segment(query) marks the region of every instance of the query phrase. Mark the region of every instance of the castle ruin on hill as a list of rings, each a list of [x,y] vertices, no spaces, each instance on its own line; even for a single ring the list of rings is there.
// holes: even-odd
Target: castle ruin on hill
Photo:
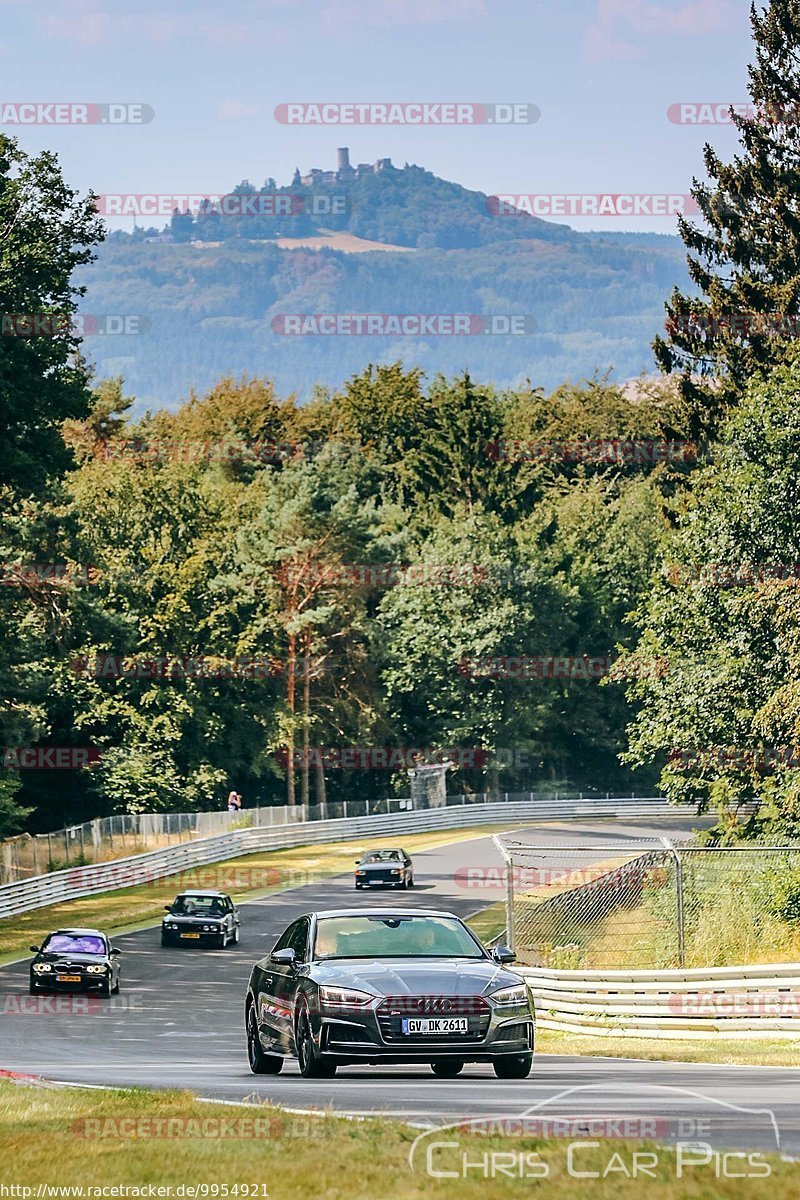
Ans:
[[[308,174],[302,175],[297,167],[292,182],[293,186],[310,186],[351,182],[367,175],[373,175],[388,169],[392,169],[392,163],[390,158],[378,159],[374,164],[360,163],[353,167],[349,160],[349,147],[339,147],[337,151],[337,169],[326,171],[313,167]]]

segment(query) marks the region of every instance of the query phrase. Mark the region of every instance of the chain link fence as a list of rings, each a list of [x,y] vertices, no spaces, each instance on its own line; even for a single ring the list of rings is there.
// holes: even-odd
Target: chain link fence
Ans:
[[[522,964],[566,970],[704,967],[730,963],[797,961],[800,956],[800,845],[710,848],[658,839],[597,844],[593,846],[535,845],[497,835],[494,839],[506,861],[505,935]]]

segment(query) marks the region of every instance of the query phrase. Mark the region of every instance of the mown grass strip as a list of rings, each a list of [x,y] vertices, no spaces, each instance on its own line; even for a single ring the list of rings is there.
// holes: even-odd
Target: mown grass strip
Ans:
[[[546,1054],[642,1059],[654,1061],[700,1063],[726,1065],[800,1067],[800,1041],[769,1039],[754,1041],[726,1039],[713,1034],[701,1039],[663,1039],[586,1035],[539,1028],[536,1035],[537,1051]]]
[[[675,1149],[641,1142],[594,1138],[574,1152],[569,1174],[569,1139],[468,1134],[452,1130],[419,1143],[411,1166],[408,1155],[420,1131],[384,1118],[351,1121],[324,1114],[296,1115],[264,1103],[243,1107],[199,1102],[187,1092],[107,1091],[40,1088],[0,1080],[0,1149],[4,1184],[36,1191],[39,1185],[134,1188],[172,1188],[173,1200],[181,1187],[206,1185],[209,1200],[254,1200],[435,1200],[498,1200],[535,1194],[554,1200],[641,1200],[643,1193],[655,1200],[742,1200],[789,1200],[797,1195],[798,1167],[773,1156],[757,1155],[758,1170],[770,1173],[756,1178],[753,1165],[740,1158],[732,1164],[739,1177],[726,1179],[717,1156],[704,1165],[685,1167],[679,1179]],[[638,1160],[650,1173],[633,1177],[634,1153],[648,1157]],[[426,1149],[436,1141],[456,1142],[455,1147]],[[303,1104],[304,1083],[298,1080],[297,1107]],[[596,1174],[576,1178],[575,1170]]]

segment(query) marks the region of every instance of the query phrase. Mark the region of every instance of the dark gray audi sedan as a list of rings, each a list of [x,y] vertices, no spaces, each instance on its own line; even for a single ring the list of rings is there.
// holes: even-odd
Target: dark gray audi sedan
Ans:
[[[523,978],[506,967],[516,956],[503,946],[489,953],[458,917],[444,911],[370,908],[321,911],[296,919],[279,938],[270,954],[253,967],[245,999],[245,1020],[249,1063],[253,1073],[278,1074],[286,1057],[297,1056],[304,1077],[331,1077],[340,1064],[428,1063],[436,1076],[455,1077],[467,1062],[490,1062],[500,1079],[523,1079],[531,1072],[534,1042],[534,1012],[530,993]]]

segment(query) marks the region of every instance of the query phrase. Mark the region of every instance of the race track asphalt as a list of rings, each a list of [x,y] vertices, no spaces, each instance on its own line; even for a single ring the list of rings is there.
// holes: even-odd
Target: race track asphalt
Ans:
[[[350,873],[242,904],[241,944],[223,951],[161,947],[157,927],[114,937],[123,952],[123,983],[121,997],[90,1003],[86,1012],[28,1011],[27,960],[0,968],[0,1068],[73,1083],[189,1089],[201,1096],[231,1101],[274,1102],[295,1110],[330,1108],[348,1115],[387,1114],[433,1128],[461,1119],[528,1118],[546,1132],[547,1122],[568,1117],[570,1133],[585,1127],[587,1134],[614,1130],[614,1120],[628,1118],[665,1141],[704,1141],[714,1145],[776,1151],[800,1159],[800,1070],[650,1062],[610,1058],[537,1055],[531,1076],[526,1081],[498,1081],[490,1066],[468,1064],[456,1080],[435,1079],[427,1066],[343,1067],[333,1080],[303,1080],[292,1060],[280,1076],[254,1076],[248,1070],[243,1027],[243,998],[251,964],[266,954],[284,927],[296,916],[314,909],[382,903],[444,908],[465,917],[502,897],[502,888],[465,888],[463,868],[501,866],[492,839],[478,837],[414,854],[416,888],[404,893],[356,893]],[[582,866],[592,859],[586,850],[608,843],[689,832],[686,818],[648,819],[642,822],[549,822],[519,831],[533,842],[575,844]],[[624,1044],[609,1038],[609,1055],[624,1054]],[[611,1125],[592,1125],[599,1117]]]

